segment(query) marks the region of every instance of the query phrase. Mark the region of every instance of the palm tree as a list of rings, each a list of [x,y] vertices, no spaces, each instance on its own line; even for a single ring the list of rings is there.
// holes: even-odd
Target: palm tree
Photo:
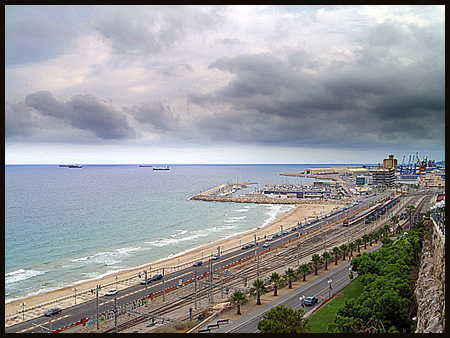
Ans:
[[[391,227],[387,224],[385,224],[383,228],[386,230],[386,236],[385,234],[386,238],[390,233],[390,229]]]
[[[274,272],[269,278],[269,282],[274,284],[274,296],[277,296],[277,286],[281,281],[281,277],[278,273]]]
[[[346,257],[345,259],[346,254],[348,251],[348,246],[346,244],[342,244],[339,248],[340,248],[341,252],[343,255],[343,260],[346,260]]]
[[[322,260],[324,261],[325,265],[325,270],[327,270],[327,269],[328,260],[329,262],[332,258],[329,252],[328,251],[324,251],[322,254]]]
[[[321,255],[315,254],[311,257],[311,261],[314,267],[315,271],[315,273],[313,274],[317,275],[318,273],[318,267],[322,262],[322,260],[320,256]]]
[[[355,240],[355,243],[357,246],[358,253],[360,253],[360,247],[363,243],[363,240],[360,238],[359,238]]]
[[[248,300],[244,294],[239,290],[238,290],[233,293],[231,298],[232,302],[237,304],[237,315],[241,315],[240,306],[248,301]]]
[[[370,235],[368,234],[364,234],[362,237],[362,238],[364,242],[364,249],[367,249],[367,241],[368,243],[370,239]]]
[[[341,251],[339,247],[334,247],[332,250],[332,251],[335,256],[335,265],[337,265],[337,263],[338,255],[341,254]]]
[[[403,228],[399,223],[397,226],[397,231],[400,235],[401,232],[403,232]]]
[[[406,208],[406,212],[409,216],[409,230],[411,230],[412,224],[412,214],[413,216],[416,212],[416,209],[414,205],[408,205]]]
[[[291,268],[289,268],[285,271],[284,278],[288,280],[288,284],[289,284],[288,288],[291,289],[292,289],[292,282],[297,276],[296,272]]]
[[[353,252],[356,248],[356,246],[355,242],[352,242],[348,244],[348,248],[350,252],[350,257],[354,256],[353,255]]]
[[[268,291],[264,284],[263,280],[262,280],[258,278],[253,282],[253,286],[250,290],[250,294],[257,297],[257,301],[256,305],[261,305],[261,303],[260,296],[266,294]]]
[[[392,216],[390,220],[395,228],[395,231],[397,231],[397,225],[399,222],[399,220],[397,216]]]
[[[310,269],[310,265],[306,263],[304,263],[300,265],[298,270],[302,273],[303,273],[303,281],[306,281],[306,274],[310,272],[311,271]]]
[[[377,244],[378,239],[384,236],[382,235],[385,233],[385,229],[384,228],[380,228],[379,230],[373,233],[372,234],[373,239],[375,240],[375,244]]]

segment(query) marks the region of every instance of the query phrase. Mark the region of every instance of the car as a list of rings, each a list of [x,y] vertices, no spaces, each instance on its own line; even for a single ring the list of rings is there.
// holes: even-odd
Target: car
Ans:
[[[212,255],[211,259],[213,260],[217,260],[219,257],[219,255],[217,254],[213,255]]]
[[[45,312],[44,316],[48,316],[49,317],[62,312],[62,309],[60,308],[52,308],[50,309],[46,312]]]
[[[247,245],[243,245],[245,246],[242,246],[243,251],[244,250],[249,248],[251,246]]]
[[[150,283],[152,280],[151,276],[150,278],[149,276],[146,280],[145,278],[139,283],[144,285]]]
[[[108,296],[112,296],[117,294],[118,292],[118,290],[116,289],[112,289],[108,291],[108,293],[107,291],[105,295]]]
[[[265,242],[263,245],[263,247],[269,247],[270,245],[270,243],[269,242]]]
[[[296,231],[297,229],[297,227],[295,226],[291,228],[291,231]]]
[[[304,301],[304,305],[307,306],[311,306],[317,303],[318,302],[318,298],[314,297],[307,297]]]
[[[160,279],[162,278],[162,274],[158,274],[154,275],[151,279],[151,281],[155,281]]]
[[[248,246],[249,248],[255,246],[255,243],[251,242],[253,243],[249,243]]]
[[[271,241],[273,238],[274,237],[270,236],[266,238],[267,241]]]
[[[202,265],[202,261],[197,261],[199,262],[196,262],[192,265],[195,267]]]

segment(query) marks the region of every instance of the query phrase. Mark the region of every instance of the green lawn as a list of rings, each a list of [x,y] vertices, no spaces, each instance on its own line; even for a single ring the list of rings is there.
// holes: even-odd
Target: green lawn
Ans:
[[[363,289],[363,286],[358,277],[357,277],[347,286],[341,290],[335,298],[330,302],[325,305],[308,318],[308,323],[311,329],[311,333],[327,333],[327,328],[328,324],[333,322],[336,313],[339,307],[343,304],[346,299],[354,298],[358,298],[361,293]]]

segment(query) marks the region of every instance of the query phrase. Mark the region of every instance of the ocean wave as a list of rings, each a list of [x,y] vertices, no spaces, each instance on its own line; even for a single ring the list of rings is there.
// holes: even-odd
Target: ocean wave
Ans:
[[[235,211],[240,213],[243,212],[248,212],[249,210],[249,208],[246,208],[242,209],[236,209]]]
[[[159,239],[154,241],[146,242],[148,244],[153,245],[151,246],[161,247],[169,245],[173,245],[178,243],[181,242],[194,240],[201,237],[205,237],[208,236],[208,232],[202,232],[204,233],[199,233],[184,237],[179,238],[177,239],[171,238]]]
[[[35,277],[36,276],[41,275],[45,273],[45,271],[31,270],[22,269],[18,269],[18,270],[11,272],[5,274],[5,285],[12,284],[18,282]]]

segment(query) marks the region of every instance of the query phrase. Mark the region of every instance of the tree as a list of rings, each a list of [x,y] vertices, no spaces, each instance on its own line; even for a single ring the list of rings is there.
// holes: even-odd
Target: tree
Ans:
[[[240,306],[245,303],[249,301],[248,300],[244,294],[239,290],[236,290],[232,295],[231,299],[233,303],[237,304],[237,315],[241,315]]]
[[[269,278],[269,282],[274,284],[274,296],[277,296],[277,286],[281,281],[281,277],[278,273],[274,272]]]
[[[327,266],[329,260],[330,262],[332,258],[329,252],[328,251],[324,251],[322,254],[322,259],[325,264],[325,270],[327,270]]]
[[[390,231],[391,227],[387,224],[385,224],[383,228],[386,230],[386,235],[387,237],[390,233]]]
[[[311,261],[314,267],[315,271],[315,273],[313,274],[317,275],[318,273],[318,267],[322,262],[322,260],[320,256],[321,255],[315,254],[311,257]]]
[[[412,216],[416,213],[416,209],[414,205],[408,205],[406,208],[406,212],[409,216],[409,230],[411,230],[412,226]]]
[[[304,313],[304,309],[295,310],[284,305],[274,307],[269,311],[265,313],[262,320],[258,322],[257,326],[258,330],[262,333],[306,333],[310,331],[309,327],[307,323],[307,319],[303,317]]]
[[[338,255],[341,254],[341,249],[340,251],[339,247],[334,247],[332,250],[332,251],[335,256],[335,265],[337,265]]]
[[[255,280],[252,285],[253,286],[250,290],[250,294],[257,297],[257,301],[256,305],[261,305],[261,303],[260,296],[266,294],[268,291],[264,284],[263,280],[262,280],[258,278],[258,279]]]
[[[360,238],[359,238],[355,240],[355,243],[357,246],[358,253],[360,253],[360,247],[363,243],[363,240]]]
[[[346,254],[348,251],[348,246],[346,244],[342,244],[339,248],[340,248],[341,252],[343,255],[343,260],[347,259],[345,258]]]
[[[348,244],[348,248],[350,252],[350,257],[353,257],[353,252],[356,248],[356,246],[355,242],[352,242]]]
[[[303,281],[306,281],[306,274],[310,272],[311,271],[310,269],[310,265],[306,263],[304,263],[300,265],[299,270],[302,274],[303,272]]]
[[[367,249],[367,241],[368,243],[370,239],[370,235],[368,234],[364,234],[362,237],[362,238],[364,242],[364,249]]]
[[[285,271],[284,277],[287,281],[288,279],[288,288],[291,289],[292,289],[292,282],[297,276],[296,272],[291,268],[287,268],[289,269]]]

